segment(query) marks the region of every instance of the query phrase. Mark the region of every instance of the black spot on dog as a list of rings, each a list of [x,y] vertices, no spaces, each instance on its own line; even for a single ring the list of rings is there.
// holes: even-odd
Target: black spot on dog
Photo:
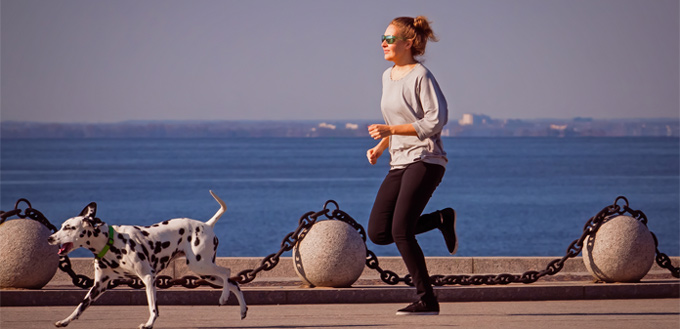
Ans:
[[[88,239],[86,242],[87,245],[90,245],[90,241]]]
[[[154,224],[150,227],[157,227],[160,225],[158,224]]]
[[[122,249],[121,252],[121,253],[125,255],[126,253],[127,255],[127,250],[126,249]]]
[[[149,236],[150,235],[148,231],[143,230],[141,231],[142,235],[147,236]]]
[[[131,240],[129,240],[129,244],[131,248],[131,249],[135,249],[136,245],[135,241]]]
[[[200,231],[200,227],[196,227],[196,233],[198,234]]]
[[[143,254],[147,256],[148,258],[149,253],[145,246],[141,245],[142,250]]]
[[[82,231],[80,235],[80,238],[82,238],[86,235],[86,231]]]
[[[127,243],[127,239],[125,239],[125,238],[122,234],[118,234],[118,237],[124,244]]]
[[[105,282],[109,280],[109,277],[107,276],[103,276],[100,280],[102,281],[100,282]]]
[[[199,261],[201,260],[201,255],[199,254],[200,255],[196,255],[196,260]]]
[[[189,259],[187,257],[186,261],[186,265],[189,265],[190,263]]]
[[[88,237],[91,237],[92,236],[92,232],[88,230],[87,233]]]
[[[95,228],[93,232],[93,236],[96,237],[98,237],[101,232],[99,228]]]
[[[119,267],[119,263],[115,261],[111,261],[109,265],[113,270],[113,268],[117,268]]]
[[[141,261],[144,261],[146,258],[144,254],[139,252],[137,253],[138,259],[139,257]]]
[[[185,231],[182,227],[179,231],[179,234],[182,235],[183,235]]]
[[[169,223],[169,221],[164,221],[160,224],[164,225],[168,225]]]
[[[170,259],[170,257],[168,256],[164,256],[166,257],[163,257],[160,259],[161,265],[162,263],[164,267]]]
[[[134,228],[141,231],[141,228],[138,226],[133,226]]]
[[[153,252],[157,254],[161,252],[161,242],[156,242],[154,250],[155,251]]]
[[[92,248],[88,248],[88,250],[92,251],[90,252],[96,253],[96,249]]]
[[[104,269],[107,268],[106,263],[101,260],[98,259],[97,261],[100,268]]]
[[[187,238],[188,242],[191,242],[192,237],[189,235]]]
[[[197,236],[194,242],[194,246],[199,246],[200,242],[200,240],[198,236]]]
[[[163,242],[161,246],[164,249],[168,248],[170,246],[170,242],[168,241],[164,242]]]
[[[181,244],[182,240],[182,238],[180,237],[177,243],[179,246]]]

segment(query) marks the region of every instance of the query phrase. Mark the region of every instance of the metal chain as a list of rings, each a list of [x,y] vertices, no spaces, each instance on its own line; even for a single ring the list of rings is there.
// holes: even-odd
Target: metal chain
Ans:
[[[330,219],[332,217],[327,215],[329,211],[327,207],[329,203],[334,203],[337,209],[337,202],[330,200],[324,205],[324,209],[318,212],[307,212],[298,221],[299,224],[295,231],[291,232],[285,236],[281,243],[281,248],[277,253],[266,256],[261,262],[259,266],[253,269],[249,269],[239,272],[237,276],[230,278],[233,280],[241,284],[249,283],[254,280],[257,274],[262,271],[268,271],[274,268],[278,263],[281,255],[285,252],[292,250],[298,241],[302,240],[311,227],[321,215],[324,215]]]
[[[431,275],[430,282],[435,286],[451,285],[490,285],[516,283],[523,283],[527,284],[535,282],[543,276],[555,274],[562,270],[567,259],[575,257],[582,251],[583,245],[588,236],[595,234],[603,223],[613,216],[628,213],[646,226],[648,220],[642,211],[631,209],[625,197],[619,196],[612,205],[606,207],[586,222],[581,237],[570,244],[564,257],[551,261],[543,271],[528,271],[522,274],[460,275]],[[236,276],[231,279],[242,284],[252,282],[260,271],[269,271],[278,265],[281,255],[285,252],[292,250],[295,245],[304,238],[306,234],[319,217],[323,215],[330,219],[340,220],[352,226],[360,234],[365,244],[366,240],[366,233],[363,227],[345,212],[340,210],[337,202],[330,200],[324,204],[323,210],[316,212],[308,212],[299,219],[299,224],[296,230],[286,235],[282,241],[280,250],[276,253],[265,257],[257,268],[242,271]],[[40,222],[53,232],[58,231],[42,213],[32,208],[27,199],[19,199],[15,205],[15,209],[8,212],[0,211],[0,224],[10,217],[17,216],[21,218],[29,218]],[[394,272],[380,268],[377,256],[366,247],[366,266],[379,272],[381,281],[394,286],[402,282],[408,285],[413,285],[411,276],[407,274],[403,278]],[[159,288],[164,289],[180,285],[186,288],[195,288],[206,285],[216,288],[222,287],[195,276],[187,276],[177,279],[167,276],[158,276],[154,284]],[[93,285],[93,280],[86,276],[76,274],[73,270],[68,256],[60,256],[59,268],[70,276],[74,285],[81,288],[86,289]],[[674,277],[680,278],[680,268],[672,266],[670,258],[658,250],[658,241],[654,233],[650,232],[655,241],[656,255],[656,262],[660,267],[668,269]],[[108,286],[109,290],[122,284],[137,289],[146,287],[140,279],[119,279],[110,281]],[[28,207],[23,215],[18,207],[21,202],[27,203]],[[328,208],[328,204],[333,204],[336,209],[331,212]],[[618,204],[619,200],[624,200],[625,204],[622,208]]]

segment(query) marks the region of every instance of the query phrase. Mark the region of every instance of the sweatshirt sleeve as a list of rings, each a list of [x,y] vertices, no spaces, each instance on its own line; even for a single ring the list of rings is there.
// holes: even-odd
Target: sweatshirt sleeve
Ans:
[[[448,119],[448,112],[446,99],[441,91],[437,82],[431,74],[426,74],[420,81],[418,95],[421,107],[424,113],[423,118],[418,120],[412,124],[416,132],[419,139],[423,140],[441,132],[443,128],[447,123]]]

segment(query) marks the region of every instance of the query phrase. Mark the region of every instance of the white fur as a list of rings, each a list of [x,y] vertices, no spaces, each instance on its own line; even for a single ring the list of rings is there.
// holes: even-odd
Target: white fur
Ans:
[[[210,191],[215,200],[220,204],[220,208],[211,219],[206,222],[185,218],[174,219],[145,227],[135,226],[114,226],[114,243],[102,259],[96,259],[94,284],[83,300],[69,317],[56,323],[56,327],[64,327],[79,317],[82,312],[106,290],[110,280],[121,278],[140,278],[146,287],[146,292],[150,314],[148,321],[139,328],[152,328],[158,315],[155,281],[156,276],[172,259],[185,255],[189,269],[212,283],[223,287],[219,302],[220,306],[226,304],[230,291],[236,296],[240,306],[241,319],[246,317],[247,307],[241,291],[237,283],[229,280],[230,270],[219,266],[213,263],[218,242],[212,228],[226,210],[226,204],[216,195]],[[59,231],[49,237],[48,242],[54,245],[61,245],[60,254],[65,254],[80,247],[88,248],[96,256],[107,244],[109,227],[96,217],[96,203],[90,203],[78,216],[66,220]]]

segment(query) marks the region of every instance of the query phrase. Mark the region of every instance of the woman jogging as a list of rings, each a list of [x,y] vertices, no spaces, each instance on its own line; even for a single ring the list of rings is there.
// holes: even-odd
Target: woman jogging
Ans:
[[[453,255],[458,247],[455,229],[455,211],[450,208],[420,216],[442,178],[448,161],[441,141],[441,131],[448,119],[447,102],[431,72],[415,58],[424,54],[427,40],[437,41],[426,17],[396,17],[388,26],[382,38],[383,58],[395,64],[384,72],[382,79],[383,86],[381,102],[381,110],[386,124],[373,124],[368,127],[371,137],[381,142],[367,151],[368,162],[375,164],[384,151],[390,149],[390,169],[378,192],[369,218],[368,235],[373,242],[379,245],[395,243],[410,274],[418,296],[418,300],[397,312],[397,315],[435,315],[439,313],[439,305],[431,284],[423,253],[416,239],[416,235],[437,228],[442,232],[449,251]]]

